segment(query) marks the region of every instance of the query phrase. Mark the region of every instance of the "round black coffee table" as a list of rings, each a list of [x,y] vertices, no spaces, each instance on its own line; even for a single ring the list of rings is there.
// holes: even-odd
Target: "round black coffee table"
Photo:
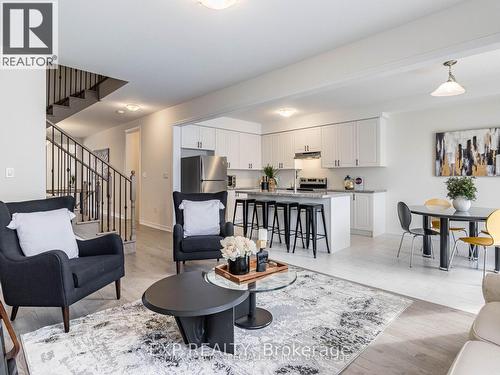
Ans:
[[[235,308],[235,325],[241,328],[251,330],[260,329],[266,327],[272,322],[273,318],[272,314],[267,310],[256,306],[256,294],[259,293],[274,291],[284,288],[294,283],[297,278],[297,274],[295,270],[291,269],[281,272],[269,275],[263,278],[247,284],[239,284],[231,281],[215,273],[215,269],[213,269],[204,276],[208,282],[217,286],[231,290],[248,291],[249,295],[245,301]]]
[[[165,278],[155,283],[147,289],[142,298],[143,304],[149,309],[160,314],[174,316],[185,344],[198,347],[204,344],[228,353],[234,353],[234,307],[240,304],[247,299],[249,294],[247,291],[224,289],[206,282],[202,272],[188,272]]]

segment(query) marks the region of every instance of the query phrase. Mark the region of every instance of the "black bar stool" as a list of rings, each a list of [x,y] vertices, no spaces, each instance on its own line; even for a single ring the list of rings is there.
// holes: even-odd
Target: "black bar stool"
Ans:
[[[317,240],[325,238],[328,253],[330,253],[329,243],[327,234],[326,221],[325,219],[324,204],[300,204],[298,208],[294,242],[293,252],[295,252],[297,238],[300,237],[303,243],[304,236],[302,228],[301,213],[305,210],[306,218],[306,233],[305,237],[306,241],[306,248],[308,249],[311,241],[312,241],[314,258],[316,258],[317,248]],[[317,214],[321,213],[323,224],[324,234],[317,234]],[[300,236],[298,229],[300,225]]]
[[[233,225],[235,226],[242,227],[244,236],[246,237],[248,228],[248,212],[251,205],[253,206],[255,212],[255,199],[239,198],[237,198],[235,202],[235,206],[233,216]],[[236,216],[237,210],[240,205],[242,206],[243,215],[243,219],[242,222],[240,222],[236,223]]]
[[[290,249],[291,225],[291,215],[292,209],[296,209],[298,214],[299,203],[295,202],[283,201],[276,203],[271,233],[270,248],[272,248],[274,233],[278,234],[279,242],[282,243],[281,236],[283,234],[285,238],[285,242],[287,249],[288,253]],[[284,223],[284,229],[280,229],[279,215],[278,214],[279,211],[283,211]]]
[[[275,205],[276,207],[276,201],[272,200],[255,200],[254,211],[253,211],[250,234],[249,238],[252,239],[253,229],[260,229],[258,213],[259,206],[262,210],[262,228],[268,229],[269,208],[273,207],[276,211]],[[256,225],[255,223],[256,220]]]

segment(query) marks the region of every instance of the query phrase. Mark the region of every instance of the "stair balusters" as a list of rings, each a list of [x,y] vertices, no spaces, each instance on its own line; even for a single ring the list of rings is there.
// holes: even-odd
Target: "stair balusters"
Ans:
[[[125,242],[134,241],[136,228],[135,219],[136,182],[135,171],[128,177],[120,172],[51,122],[47,120],[47,163],[51,175],[47,182],[47,194],[51,196],[73,195],[77,201],[78,221],[84,222],[93,221],[99,221],[99,229],[101,233],[114,232],[119,234]]]

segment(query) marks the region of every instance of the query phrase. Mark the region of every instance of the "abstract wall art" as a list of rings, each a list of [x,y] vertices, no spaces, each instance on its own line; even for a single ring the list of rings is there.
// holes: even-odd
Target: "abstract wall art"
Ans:
[[[435,155],[435,176],[500,176],[500,128],[491,128],[467,130],[436,133]]]

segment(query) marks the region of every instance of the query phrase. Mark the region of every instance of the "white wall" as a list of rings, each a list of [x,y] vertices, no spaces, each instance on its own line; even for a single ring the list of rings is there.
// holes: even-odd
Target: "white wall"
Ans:
[[[140,215],[139,219],[140,223],[160,229],[169,230],[172,226],[172,184],[171,180],[172,158],[172,130],[165,111],[160,111],[133,121],[98,133],[88,137],[83,141],[86,146],[92,150],[110,147],[110,163],[116,168],[128,175],[130,171],[125,171],[126,161],[126,130],[139,127],[141,132],[141,175],[137,177],[140,185]]]
[[[365,188],[387,188],[387,233],[400,233],[400,228],[396,214],[396,203],[403,200],[409,204],[422,204],[426,199],[446,196],[445,182],[446,178],[434,176],[434,134],[439,131],[483,128],[500,125],[500,97],[492,97],[477,101],[443,106],[439,108],[390,115],[387,121],[387,167],[375,168],[349,168],[337,170],[321,168],[319,160],[305,161],[300,175],[304,177],[314,176],[329,178],[329,188],[343,188],[343,180],[346,175],[365,177]],[[500,177],[481,177],[476,180],[478,191],[478,200],[472,204],[479,207],[500,207]],[[281,186],[287,186],[293,179],[293,171],[281,172]],[[417,220],[414,225],[422,224]]]
[[[45,183],[46,179],[45,162],[45,70],[0,70],[0,100],[1,106],[0,119],[0,200],[7,201],[38,199],[45,197]],[[15,178],[5,178],[5,170],[8,166],[15,168]]]

